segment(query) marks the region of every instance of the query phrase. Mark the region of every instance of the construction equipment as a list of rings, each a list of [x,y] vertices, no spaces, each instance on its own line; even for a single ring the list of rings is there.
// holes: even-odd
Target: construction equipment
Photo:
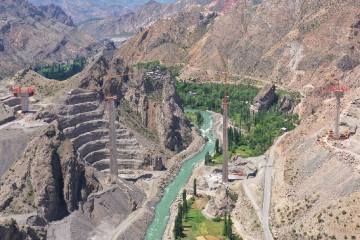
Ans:
[[[344,94],[347,90],[347,88],[343,85],[341,85],[339,79],[334,79],[336,82],[336,84],[331,87],[329,91],[333,92],[336,98],[336,116],[334,126],[335,133],[334,138],[336,139],[340,139],[339,127],[340,121],[340,117],[341,99],[344,95]],[[331,76],[334,77],[334,75]]]
[[[33,87],[26,87],[22,88],[19,86],[12,86],[10,90],[12,90],[11,91],[15,97],[19,97],[21,100],[21,109],[22,113],[25,113],[29,111],[29,97],[35,95],[35,91]]]
[[[108,113],[109,125],[109,140],[110,160],[110,172],[113,176],[117,177],[118,175],[118,166],[117,162],[118,156],[117,158],[116,131],[115,122],[116,118],[115,111],[115,102],[118,98],[115,96],[107,96],[109,97],[105,97],[106,104],[106,108]]]

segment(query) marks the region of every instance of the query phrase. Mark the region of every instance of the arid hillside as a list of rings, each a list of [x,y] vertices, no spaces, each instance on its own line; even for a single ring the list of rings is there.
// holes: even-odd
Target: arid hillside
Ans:
[[[190,77],[201,80],[209,80],[214,76],[219,58],[217,54],[218,50],[229,59],[229,69],[235,79],[243,79],[247,76],[277,83],[297,90],[300,84],[304,86],[308,83],[320,83],[312,80],[324,69],[334,66],[342,71],[350,70],[357,65],[358,49],[357,43],[358,33],[358,16],[359,4],[353,1],[293,1],[273,1],[269,0],[256,5],[239,1],[230,9],[225,12],[221,11],[212,11],[212,4],[205,6],[201,14],[196,11],[190,11],[180,14],[175,18],[161,20],[144,30],[122,47],[121,53],[134,62],[154,60],[160,60],[167,64],[183,64],[183,78]]]
[[[6,0],[0,2],[0,78],[13,74],[24,67],[38,63],[42,63],[72,59],[79,55],[86,55],[96,50],[98,46],[96,42],[92,37],[80,32],[73,26],[71,19],[62,10],[57,7],[53,6],[38,8],[23,0]]]
[[[151,25],[159,19],[170,18],[175,14],[181,12],[186,11],[194,7],[206,5],[211,0],[179,0],[172,3],[165,4],[152,0],[144,4],[137,7],[126,13],[121,14],[118,16],[113,16],[90,19],[79,24],[80,29],[98,39],[111,38],[115,41],[120,38],[120,42],[123,38],[128,38],[137,33],[140,29]]]

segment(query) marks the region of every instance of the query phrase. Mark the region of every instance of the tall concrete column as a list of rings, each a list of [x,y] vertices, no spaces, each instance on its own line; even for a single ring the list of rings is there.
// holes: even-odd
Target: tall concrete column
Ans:
[[[340,139],[339,125],[340,123],[340,115],[341,101],[342,93],[338,92],[336,94],[335,92],[336,100],[336,111],[335,128],[335,139]]]
[[[115,176],[117,177],[118,175],[117,153],[116,136],[116,131],[115,122],[116,118],[115,109],[115,105],[113,100],[109,100],[107,103],[108,108],[109,124],[109,135],[110,165],[110,173]]]
[[[226,183],[228,182],[228,105],[227,96],[224,97],[223,106],[223,156],[224,160],[223,164],[222,175],[223,182]]]
[[[25,113],[29,111],[29,94],[26,90],[25,92],[20,93],[21,103],[21,109],[23,113]]]

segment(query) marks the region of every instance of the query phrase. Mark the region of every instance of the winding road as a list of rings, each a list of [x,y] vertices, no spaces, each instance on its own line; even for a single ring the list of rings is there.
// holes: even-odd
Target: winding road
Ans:
[[[281,141],[288,133],[287,133],[279,137],[275,143],[272,147],[270,151],[266,166],[265,165],[264,182],[264,194],[263,199],[262,218],[262,223],[264,235],[264,240],[271,240],[273,239],[269,224],[269,216],[271,200],[272,182],[272,174],[273,166],[275,159],[276,155],[275,153],[276,147]]]

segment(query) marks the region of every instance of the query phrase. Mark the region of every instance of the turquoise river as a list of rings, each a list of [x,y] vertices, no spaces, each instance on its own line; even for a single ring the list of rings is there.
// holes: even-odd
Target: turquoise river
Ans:
[[[203,149],[191,158],[185,161],[180,170],[178,174],[172,182],[168,186],[165,190],[164,195],[160,201],[157,205],[155,211],[155,217],[153,221],[147,230],[146,236],[146,240],[161,240],[166,228],[169,218],[170,212],[170,208],[172,204],[181,190],[188,181],[192,174],[195,165],[205,159],[206,152],[213,153],[215,145],[215,140],[211,130],[213,123],[211,113],[207,112],[201,112],[204,120],[200,130],[201,130],[203,136],[208,138],[209,140],[206,144]]]

